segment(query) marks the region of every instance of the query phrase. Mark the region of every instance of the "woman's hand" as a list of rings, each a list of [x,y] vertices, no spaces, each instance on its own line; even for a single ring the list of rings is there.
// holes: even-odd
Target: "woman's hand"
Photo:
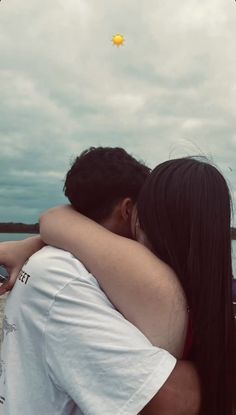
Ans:
[[[39,236],[34,236],[21,241],[14,241],[4,242],[0,243],[0,264],[4,266],[7,270],[10,276],[0,287],[0,295],[4,294],[12,289],[16,281],[18,275],[24,264],[28,258],[44,246],[44,244]]]

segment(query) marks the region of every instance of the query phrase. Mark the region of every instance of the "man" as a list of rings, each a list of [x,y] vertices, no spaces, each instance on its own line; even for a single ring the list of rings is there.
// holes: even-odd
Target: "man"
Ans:
[[[175,359],[165,351],[151,345],[141,332],[121,316],[100,288],[96,280],[85,268],[82,264],[69,253],[52,247],[45,247],[30,258],[19,274],[16,284],[7,301],[5,310],[0,378],[0,403],[3,409],[2,415],[82,415],[137,415],[141,410],[143,415],[196,414],[198,402],[198,389],[197,378],[193,369],[186,364],[176,363]],[[76,159],[66,178],[64,190],[73,207],[114,232],[127,237],[131,237],[131,213],[139,192],[149,172],[148,168],[130,156],[122,149],[100,148],[91,148]],[[36,242],[36,251],[41,242]]]

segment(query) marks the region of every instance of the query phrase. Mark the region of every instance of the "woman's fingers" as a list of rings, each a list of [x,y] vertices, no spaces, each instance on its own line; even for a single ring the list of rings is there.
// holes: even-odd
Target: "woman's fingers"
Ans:
[[[8,279],[4,282],[2,284],[0,287],[0,295],[4,295],[6,292],[11,291],[11,290],[15,284],[16,281],[20,271],[20,270],[18,267],[14,269],[10,272],[10,275]]]
[[[24,240],[18,241],[9,241],[0,243],[0,263],[7,269],[8,273],[7,277],[3,273],[3,277],[7,278],[0,287],[0,295],[4,294],[12,289],[17,279],[19,273],[22,268],[30,256],[42,248],[44,244],[38,235],[33,237],[30,237]]]
[[[8,284],[8,281],[3,283],[2,284],[0,287],[0,296],[3,295],[13,287],[10,288]]]

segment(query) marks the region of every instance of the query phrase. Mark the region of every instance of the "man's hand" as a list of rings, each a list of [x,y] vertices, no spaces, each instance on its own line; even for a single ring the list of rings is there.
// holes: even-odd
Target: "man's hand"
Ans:
[[[178,361],[175,368],[168,379],[159,391],[140,413],[140,415],[195,415],[199,414],[200,408],[200,381],[197,372],[192,363],[185,361]]]
[[[0,243],[0,264],[6,267],[10,276],[0,287],[0,295],[4,294],[12,289],[16,281],[18,275],[24,264],[29,257],[43,247],[44,245],[40,237],[36,236],[37,237],[31,237],[21,241],[16,241],[4,242]]]

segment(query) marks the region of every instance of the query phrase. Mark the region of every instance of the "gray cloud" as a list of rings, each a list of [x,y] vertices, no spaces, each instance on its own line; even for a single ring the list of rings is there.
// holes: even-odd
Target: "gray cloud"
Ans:
[[[152,166],[168,158],[201,152],[211,157],[217,163],[229,182],[235,200],[236,196],[236,120],[235,116],[236,88],[236,60],[234,52],[236,40],[236,3],[219,0],[185,0],[177,4],[169,0],[164,2],[151,0],[146,4],[145,0],[113,3],[105,1],[60,0],[48,1],[46,7],[35,0],[5,0],[0,3],[0,83],[1,99],[0,103],[1,187],[0,220],[14,220],[35,221],[42,210],[65,200],[62,194],[62,181],[73,157],[90,145],[122,146]],[[123,48],[118,49],[111,44],[112,35],[118,32],[123,33],[127,42]]]

